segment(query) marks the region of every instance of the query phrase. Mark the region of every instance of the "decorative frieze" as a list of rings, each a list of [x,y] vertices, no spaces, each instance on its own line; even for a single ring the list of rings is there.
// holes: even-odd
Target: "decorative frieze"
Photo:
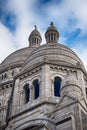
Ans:
[[[24,74],[20,77],[20,80],[22,80],[28,77],[28,76],[32,76],[31,75],[36,73],[40,71],[41,70],[41,66],[40,68],[35,68],[37,69],[31,70],[31,71]]]

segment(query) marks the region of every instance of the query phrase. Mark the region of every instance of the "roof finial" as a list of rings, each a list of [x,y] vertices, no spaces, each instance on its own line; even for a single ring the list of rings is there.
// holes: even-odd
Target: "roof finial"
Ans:
[[[51,22],[50,25],[53,26],[54,26],[53,22]]]
[[[34,24],[35,30],[37,30],[37,26],[35,25]]]

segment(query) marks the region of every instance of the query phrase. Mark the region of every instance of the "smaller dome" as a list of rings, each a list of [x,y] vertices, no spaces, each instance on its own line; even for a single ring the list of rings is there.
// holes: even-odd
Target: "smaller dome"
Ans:
[[[31,33],[28,39],[29,43],[29,46],[38,46],[36,47],[40,46],[42,40],[40,32],[38,31],[36,25],[35,28]]]
[[[27,58],[34,49],[36,49],[36,47],[25,47],[27,48],[23,48],[14,52],[5,58],[4,60],[0,65],[0,73],[2,73],[4,71],[8,70],[8,68],[13,69],[11,68],[21,67]]]
[[[52,43],[57,43],[59,38],[59,33],[55,26],[54,25],[52,21],[49,28],[48,26],[48,28],[45,34],[46,41],[47,43],[54,42]]]
[[[82,94],[82,90],[80,86],[79,82],[74,75],[68,74],[63,80],[61,84],[61,91],[60,89],[61,93],[61,96],[65,95],[63,94],[68,94],[76,98],[80,98]]]

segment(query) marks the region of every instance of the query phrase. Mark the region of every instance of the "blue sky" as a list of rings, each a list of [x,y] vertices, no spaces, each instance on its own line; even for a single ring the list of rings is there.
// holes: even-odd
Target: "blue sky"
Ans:
[[[42,44],[46,43],[45,42],[44,34],[51,21],[55,23],[54,24],[57,28],[60,34],[60,37],[59,42],[63,44],[64,44],[75,51],[82,60],[84,62],[86,69],[87,67],[87,0],[30,0],[0,0],[0,62],[2,62],[5,57],[14,51],[21,48],[28,46],[28,37],[30,33],[34,28],[34,25],[37,25],[37,27],[41,34],[43,39]]]

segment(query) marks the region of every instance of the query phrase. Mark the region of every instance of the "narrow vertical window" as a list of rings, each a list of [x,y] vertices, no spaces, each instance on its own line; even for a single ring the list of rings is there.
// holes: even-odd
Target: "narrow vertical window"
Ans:
[[[12,76],[14,76],[14,69],[12,72]]]
[[[36,38],[34,38],[34,43],[36,43]]]
[[[87,87],[86,89],[86,98],[87,96]]]
[[[34,43],[34,39],[32,37],[32,45]]]
[[[55,77],[54,80],[54,96],[60,97],[60,90],[61,82],[61,78],[59,77]]]
[[[56,39],[56,35],[54,33],[54,42]]]
[[[0,101],[0,105],[1,107],[1,103]]]
[[[48,41],[50,41],[50,33],[48,36]]]
[[[38,41],[38,37],[37,40],[37,46],[39,42]]]
[[[33,83],[34,87],[34,93],[35,91],[34,95],[35,93],[34,98],[35,99],[37,99],[39,96],[39,86],[38,79],[36,79],[36,81],[35,79]]]
[[[25,94],[25,103],[28,103],[30,98],[30,93],[29,84],[27,84],[24,86]]]
[[[7,74],[5,73],[4,75],[4,79],[7,78]]]
[[[2,81],[3,79],[3,74],[2,76]]]
[[[53,41],[53,34],[51,34],[51,41]]]

